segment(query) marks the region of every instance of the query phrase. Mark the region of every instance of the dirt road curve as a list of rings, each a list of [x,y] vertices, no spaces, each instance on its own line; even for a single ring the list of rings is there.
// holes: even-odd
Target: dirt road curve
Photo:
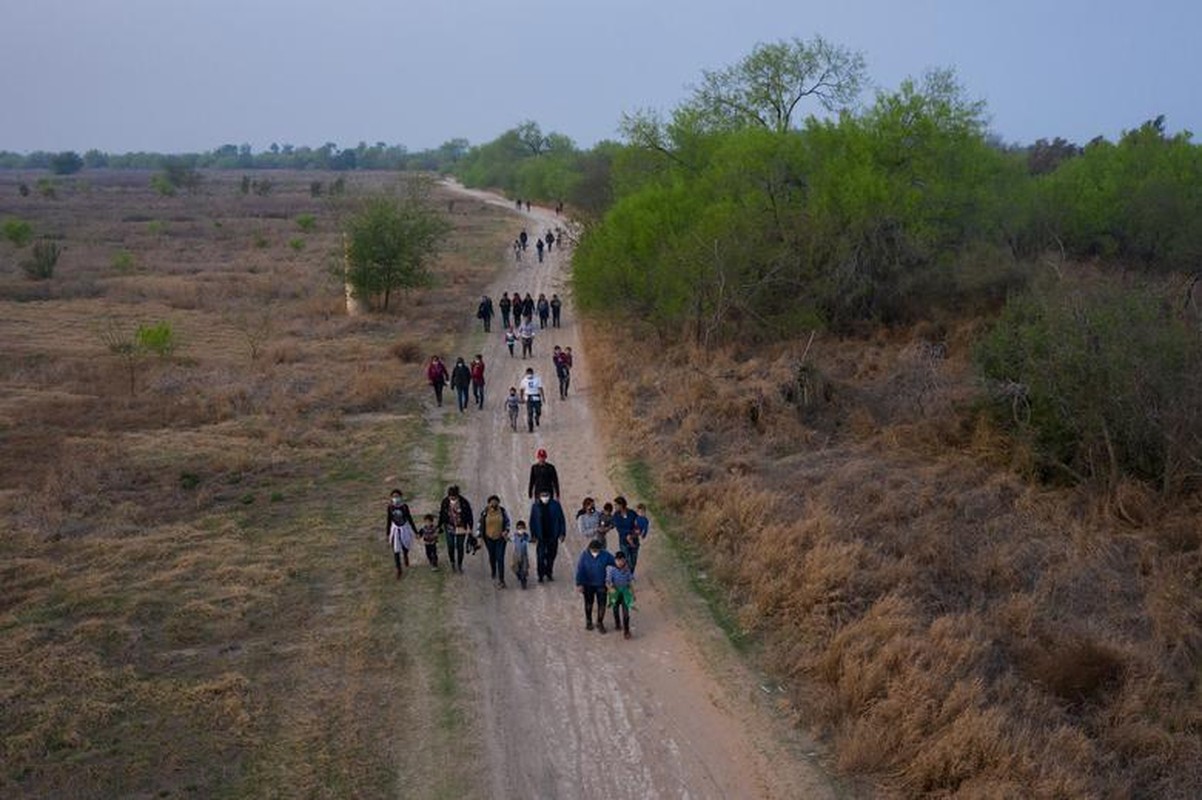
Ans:
[[[639,603],[632,640],[585,630],[581,602],[573,587],[574,562],[583,544],[572,525],[575,510],[586,493],[604,501],[628,489],[612,484],[593,415],[594,387],[607,376],[590,374],[588,351],[580,340],[566,281],[567,253],[555,248],[541,265],[532,246],[519,266],[510,253],[499,253],[509,266],[489,293],[495,300],[505,291],[559,293],[565,300],[563,328],[539,332],[532,361],[508,356],[497,321],[481,350],[488,367],[485,409],[469,408],[466,421],[447,418],[456,411],[431,412],[435,425],[464,434],[458,470],[465,495],[479,508],[488,494],[497,493],[515,518],[528,519],[527,478],[536,448],[545,447],[559,472],[570,535],[556,563],[554,583],[538,584],[533,577],[524,592],[510,574],[508,590],[496,590],[489,579],[486,553],[467,557],[457,621],[472,645],[471,698],[476,710],[473,738],[477,737],[481,796],[500,798],[822,798],[836,796],[805,741],[764,707],[770,700],[756,677],[733,658],[729,646],[692,600],[666,597],[667,555],[652,533],[639,564]],[[527,365],[533,365],[550,390],[542,425],[534,433],[509,431],[501,398]],[[569,399],[559,401],[549,354],[554,344],[574,347],[576,362]],[[524,226],[533,238],[560,223],[552,211],[536,208],[515,218],[514,234]],[[474,198],[513,207],[511,203],[491,194],[463,191]]]

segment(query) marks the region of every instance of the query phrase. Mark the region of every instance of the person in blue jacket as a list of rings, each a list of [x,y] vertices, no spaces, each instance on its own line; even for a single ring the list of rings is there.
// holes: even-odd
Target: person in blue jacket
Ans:
[[[597,608],[596,629],[603,635],[606,631],[604,621],[607,605],[607,590],[606,586],[607,568],[616,564],[614,557],[599,540],[593,539],[582,552],[578,560],[575,580],[577,589],[583,596],[587,630],[594,630],[593,611],[594,603]]]
[[[566,519],[560,503],[546,490],[542,490],[530,509],[529,522],[531,538],[536,543],[536,565],[539,584],[545,580],[553,582],[553,569],[557,554],[559,543],[563,541],[566,535]]]

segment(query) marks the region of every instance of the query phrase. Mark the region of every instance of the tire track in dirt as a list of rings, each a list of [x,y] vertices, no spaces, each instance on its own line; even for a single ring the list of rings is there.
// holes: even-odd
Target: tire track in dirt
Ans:
[[[566,278],[569,252],[556,247],[540,265],[532,247],[519,265],[510,252],[497,254],[510,264],[488,293],[496,300],[503,291],[559,293],[564,302],[562,329],[539,331],[532,361],[508,356],[498,322],[486,339],[476,328],[464,358],[480,352],[488,365],[485,409],[458,414],[453,403],[440,410],[435,423],[463,437],[456,475],[465,494],[477,509],[489,494],[498,494],[514,519],[528,519],[527,478],[536,448],[546,447],[559,472],[569,532],[556,563],[554,583],[531,585],[523,592],[511,574],[508,589],[496,590],[489,579],[486,552],[467,557],[464,575],[447,576],[458,583],[455,618],[471,646],[469,701],[474,709],[473,738],[483,745],[481,796],[556,798],[820,798],[836,796],[828,779],[811,759],[811,746],[758,701],[759,682],[733,655],[730,647],[698,604],[662,594],[670,557],[652,536],[640,560],[639,610],[633,617],[634,640],[584,630],[582,604],[571,580],[582,543],[571,521],[586,493],[603,501],[617,494],[608,476],[603,447],[592,413],[593,387],[605,377],[589,374],[587,349],[579,335]],[[509,430],[502,399],[528,364],[534,366],[549,390],[543,422],[534,434]],[[572,347],[577,359],[569,399],[559,401],[550,356],[554,344]],[[532,238],[562,223],[551,211],[538,208],[515,216],[514,234],[524,225]],[[492,194],[459,189],[467,196],[513,208],[512,204]]]

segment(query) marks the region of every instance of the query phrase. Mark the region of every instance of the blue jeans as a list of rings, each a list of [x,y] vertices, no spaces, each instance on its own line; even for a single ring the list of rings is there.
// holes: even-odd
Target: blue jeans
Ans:
[[[462,412],[466,409],[468,402],[468,386],[458,386],[456,389],[458,410]]]
[[[507,542],[504,538],[491,539],[484,535],[483,540],[488,553],[491,576],[494,580],[498,580],[503,584],[505,580],[505,553]]]

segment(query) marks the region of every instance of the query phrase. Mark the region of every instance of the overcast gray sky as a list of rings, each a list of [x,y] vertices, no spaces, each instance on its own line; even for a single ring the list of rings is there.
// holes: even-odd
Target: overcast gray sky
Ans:
[[[932,67],[953,67],[973,98],[986,100],[994,131],[1010,143],[1062,136],[1082,144],[1098,134],[1111,139],[1161,113],[1170,131],[1202,129],[1202,2],[1191,0],[826,0],[371,0],[0,0],[4,39],[0,52],[0,150],[204,151],[231,142],[262,150],[272,143],[318,146],[330,140],[341,147],[381,141],[419,151],[459,136],[481,145],[529,118],[585,147],[613,137],[623,112],[643,108],[669,110],[683,100],[702,71],[733,64],[759,43],[820,35],[865,54],[872,81],[888,90]]]

